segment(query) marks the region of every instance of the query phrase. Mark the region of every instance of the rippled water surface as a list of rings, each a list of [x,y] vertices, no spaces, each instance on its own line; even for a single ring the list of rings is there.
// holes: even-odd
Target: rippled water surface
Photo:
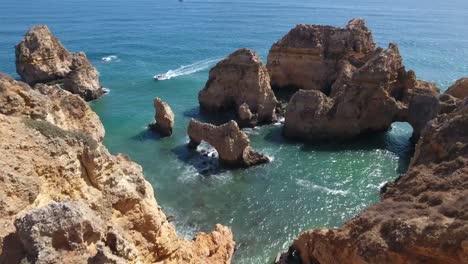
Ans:
[[[197,93],[203,86],[208,74],[207,64],[241,47],[256,49],[264,59],[271,45],[297,23],[316,23],[343,26],[353,17],[364,17],[379,45],[386,47],[390,41],[398,43],[407,67],[416,71],[418,77],[435,82],[443,89],[460,77],[468,75],[468,2],[464,0],[444,1],[401,0],[391,1],[324,1],[303,1],[253,0],[249,1],[195,0],[176,1],[150,0],[135,1],[105,0],[100,1],[2,0],[0,12],[0,71],[16,76],[14,65],[14,46],[32,24],[46,23],[69,50],[76,51],[84,50],[100,72],[102,82],[111,92],[91,105],[104,123],[106,130],[105,145],[114,153],[127,153],[144,168],[146,177],[153,185],[159,203],[169,215],[174,215],[179,234],[190,238],[196,231],[211,231],[216,223],[232,226],[238,246],[235,258],[236,263],[269,263],[279,251],[285,249],[299,232],[310,228],[338,226],[368,205],[378,201],[379,187],[405,170],[412,149],[408,141],[412,129],[406,124],[395,124],[390,132],[365,138],[346,144],[322,144],[306,145],[285,141],[281,136],[281,127],[273,125],[247,131],[254,147],[272,157],[272,163],[244,170],[224,171],[216,167],[216,161],[187,150],[186,128],[190,117],[219,122],[219,118],[200,116],[197,101]],[[146,131],[145,127],[153,118],[152,98],[160,96],[171,105],[176,115],[175,133],[172,138],[161,139],[156,135]],[[169,80],[158,82],[151,80],[154,74],[168,72],[184,73]]]

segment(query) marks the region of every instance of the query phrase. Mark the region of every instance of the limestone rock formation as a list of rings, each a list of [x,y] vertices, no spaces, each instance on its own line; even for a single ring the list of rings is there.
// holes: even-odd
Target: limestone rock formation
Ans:
[[[247,167],[261,164],[269,162],[269,158],[253,150],[250,146],[250,141],[248,137],[244,132],[240,130],[236,122],[232,120],[225,124],[218,126],[197,121],[193,119],[190,122],[188,129],[188,133],[190,140],[189,147],[195,148],[203,141],[205,141],[215,148],[219,155],[219,159],[222,164],[231,167]]]
[[[199,101],[201,108],[210,111],[223,111],[228,110],[237,111],[242,104],[247,104],[252,114],[252,123],[267,123],[271,122],[276,118],[275,113],[275,109],[278,103],[270,86],[270,80],[268,72],[260,58],[255,52],[248,49],[239,49],[220,62],[210,70],[209,79],[203,89],[199,94]]]
[[[169,105],[158,97],[157,96],[154,100],[154,106],[156,113],[155,117],[156,123],[152,124],[150,124],[150,128],[156,131],[162,135],[160,136],[171,136],[173,131],[174,121],[174,114],[171,109]]]
[[[467,215],[468,197],[468,100],[464,100],[454,112],[439,115],[426,126],[418,143],[408,172],[394,182],[385,186],[382,190],[382,199],[380,203],[369,207],[338,229],[317,229],[304,232],[295,240],[289,254],[285,254],[282,259],[284,264],[297,253],[304,264],[315,263],[325,264],[330,263],[460,263],[468,263],[468,219]]]
[[[71,93],[79,95],[87,101],[91,101],[100,97],[105,93],[101,86],[99,82],[99,76],[97,71],[89,62],[86,57],[85,53],[80,53],[75,56],[74,65],[78,66],[64,78],[63,88]]]
[[[78,130],[83,131],[97,141],[102,142],[105,133],[104,128],[99,118],[82,99],[54,85],[50,86],[43,84],[37,84],[33,89],[28,85],[22,82],[16,81],[10,77],[0,73],[0,113],[5,115],[21,117],[21,116],[30,118],[36,120],[44,120],[67,130]]]
[[[102,87],[99,82],[98,72],[90,63],[83,53],[74,54],[65,49],[61,43],[49,30],[47,26],[43,25],[33,26],[25,35],[24,38],[16,47],[16,68],[17,72],[26,83],[33,85],[39,83],[60,82],[64,80],[64,88],[69,91],[79,95],[88,101],[96,99],[104,94]]]
[[[2,185],[0,193],[0,263],[179,263],[229,263],[234,250],[233,235],[228,228],[218,225],[215,231],[209,234],[200,233],[191,241],[178,238],[174,226],[169,222],[154,198],[151,185],[145,181],[141,167],[122,154],[112,156],[101,142],[104,131],[99,120],[82,99],[64,90],[40,84],[33,89],[24,83],[15,81],[3,74],[0,78],[0,155],[0,181]]]
[[[355,57],[344,57],[331,68],[324,70],[328,73],[320,77],[323,82],[314,88],[299,91],[293,95],[287,107],[285,117],[284,135],[290,138],[296,138],[304,140],[337,139],[348,139],[368,132],[383,131],[387,130],[394,121],[408,121],[413,127],[414,137],[418,138],[421,131],[429,120],[433,119],[437,114],[454,108],[456,104],[456,99],[449,96],[440,94],[435,84],[417,80],[414,71],[406,71],[396,44],[390,44],[387,49],[378,48],[363,55],[359,55],[357,60],[355,51],[347,51]],[[307,39],[310,42],[329,43],[330,39],[315,35]],[[368,51],[374,46],[370,44],[359,50]],[[363,27],[363,23],[353,20],[348,26],[357,23]],[[360,36],[370,36],[366,28],[366,34],[360,31]],[[314,74],[310,73],[314,80],[320,80]],[[320,64],[315,67],[326,67]],[[333,33],[329,38],[336,37]],[[293,37],[288,35],[284,39]],[[372,43],[370,40],[363,43]]]
[[[354,19],[349,22],[347,26],[343,28],[319,25],[306,25],[302,24],[298,25],[272,46],[269,52],[267,66],[273,88],[290,88],[308,90],[317,90],[328,93],[331,87],[338,75],[336,69],[341,60],[349,61],[353,66],[358,67],[363,65],[369,55],[373,53],[375,49],[375,44],[373,40],[372,34],[365,25],[364,20],[360,19]]]
[[[453,85],[449,87],[445,93],[450,95],[459,99],[463,99],[468,97],[468,78],[464,78],[457,80]]]

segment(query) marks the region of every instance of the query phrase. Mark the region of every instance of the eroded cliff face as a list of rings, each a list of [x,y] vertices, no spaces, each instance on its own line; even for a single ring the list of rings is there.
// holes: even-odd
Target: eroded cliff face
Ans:
[[[248,49],[239,49],[220,62],[210,70],[209,78],[203,90],[200,91],[199,96],[200,107],[208,111],[227,111],[225,110],[237,111],[241,105],[248,107],[252,114],[249,120],[242,119],[242,114],[238,113],[241,123],[252,126],[258,123],[268,123],[273,121],[276,117],[275,109],[278,103],[270,86],[270,79],[267,70],[259,56],[255,52]]]
[[[373,50],[373,44],[368,44],[366,49],[359,49],[367,52],[358,55],[355,51],[345,49],[348,55],[344,56],[331,56],[341,60],[329,67],[324,64],[309,65],[308,77],[318,81],[320,85],[311,86],[306,90],[300,90],[293,95],[286,109],[284,132],[286,137],[304,140],[339,139],[349,139],[365,133],[383,131],[387,130],[393,122],[409,122],[412,126],[416,140],[427,122],[432,119],[440,112],[444,112],[454,109],[457,99],[447,95],[441,95],[436,85],[425,81],[417,80],[414,72],[405,70],[402,58],[396,45],[391,43],[387,49],[377,48]],[[328,30],[334,30],[334,34],[324,35],[320,34],[303,37],[299,35],[289,33],[283,40],[309,42],[314,46],[318,45],[323,49],[323,45],[313,43],[336,43],[331,40],[339,36],[344,29],[338,28],[324,27]],[[372,43],[370,38],[366,41],[362,40],[362,36],[370,36],[370,32],[365,28],[365,34],[360,31],[358,43]],[[352,20],[348,26],[356,24],[364,31],[364,22],[360,20]],[[324,75],[316,76],[313,71],[319,72],[324,71]],[[299,64],[291,68],[302,68]],[[336,49],[324,49],[329,52]],[[286,52],[283,56],[292,56]],[[354,32],[348,29],[344,32]],[[349,48],[350,44],[343,46]],[[309,26],[314,28],[319,26]]]
[[[459,99],[463,99],[468,97],[468,78],[465,77],[458,80],[452,85],[447,89],[446,94],[452,95],[453,96]]]
[[[304,232],[294,241],[293,248],[304,263],[468,263],[468,104],[468,100],[464,100],[454,112],[439,115],[426,126],[418,143],[408,172],[394,182],[385,186],[382,190],[382,199],[380,203],[369,207],[338,229],[318,229]],[[287,254],[282,259],[286,264],[291,257]]]
[[[308,90],[318,90],[328,94],[333,83],[338,76],[336,69],[340,60],[348,60],[353,66],[358,67],[364,64],[368,56],[374,52],[375,48],[375,44],[373,40],[372,34],[365,25],[364,20],[360,19],[354,19],[349,22],[347,26],[343,28],[320,25],[311,25],[299,24],[271,47],[268,57],[267,66],[270,75],[272,87],[281,89],[288,88]]]
[[[229,263],[234,250],[233,233],[226,227],[217,224],[215,231],[209,234],[200,233],[191,241],[178,238],[174,227],[169,222],[154,198],[151,185],[145,181],[141,167],[124,155],[112,156],[101,143],[104,131],[98,117],[93,113],[82,99],[56,87],[39,86],[33,89],[2,74],[0,78],[0,154],[0,181],[2,185],[0,191],[0,263],[18,263],[25,260],[37,263]]]
[[[32,27],[25,35],[22,41],[16,47],[16,71],[21,77],[23,81],[31,85],[39,83],[62,82],[65,89],[80,96],[87,101],[97,99],[105,93],[100,84],[97,70],[91,64],[83,53],[74,54],[68,51],[54,35],[49,30],[47,26],[43,25],[38,25]]]

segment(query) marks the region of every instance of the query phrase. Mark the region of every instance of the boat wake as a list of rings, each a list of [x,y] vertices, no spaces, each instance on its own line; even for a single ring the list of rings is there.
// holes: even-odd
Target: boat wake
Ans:
[[[166,73],[158,74],[154,76],[155,81],[156,80],[167,80],[176,77],[185,75],[189,75],[207,69],[216,63],[221,59],[219,58],[216,58],[212,59],[208,59],[196,62],[192,64],[188,65],[184,65],[176,69],[167,71]]]
[[[312,190],[322,191],[325,192],[329,194],[338,195],[347,195],[349,192],[350,191],[344,190],[331,189],[323,186],[317,185],[311,182],[306,180],[298,179],[296,182],[299,186]]]

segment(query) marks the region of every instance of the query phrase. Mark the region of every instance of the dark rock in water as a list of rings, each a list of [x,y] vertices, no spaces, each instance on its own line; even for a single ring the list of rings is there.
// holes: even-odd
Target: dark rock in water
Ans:
[[[21,42],[16,47],[16,69],[22,80],[31,85],[38,83],[45,83],[63,81],[65,89],[80,96],[87,101],[97,99],[105,93],[99,82],[98,72],[91,64],[83,53],[74,54],[65,49],[61,43],[49,30],[47,26],[43,25],[39,25],[31,28],[26,34]]]
[[[161,98],[156,97],[154,100],[154,106],[156,113],[155,117],[156,121],[156,123],[150,125],[149,127],[153,130],[157,131],[160,135],[164,137],[172,135],[174,123],[174,114],[171,109],[169,105],[160,99]]]
[[[260,58],[255,52],[248,49],[239,49],[233,53],[227,58],[219,62],[215,67],[210,70],[209,79],[203,89],[199,94],[199,102],[202,109],[213,112],[222,111],[229,111],[238,112],[240,106],[245,104],[250,113],[248,120],[244,120],[245,116],[239,116],[240,125],[251,123],[270,123],[276,118],[275,109],[278,103],[270,86],[270,79],[266,68]]]
[[[220,126],[216,126],[211,124],[202,123],[192,119],[190,122],[188,129],[188,134],[190,138],[189,147],[192,148],[196,148],[204,140],[216,149],[219,155],[219,160],[223,165],[231,167],[248,167],[269,162],[268,157],[256,152],[251,149],[248,136],[240,130],[236,122],[232,121]]]

